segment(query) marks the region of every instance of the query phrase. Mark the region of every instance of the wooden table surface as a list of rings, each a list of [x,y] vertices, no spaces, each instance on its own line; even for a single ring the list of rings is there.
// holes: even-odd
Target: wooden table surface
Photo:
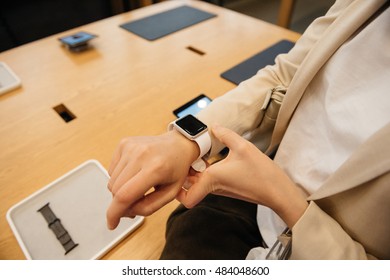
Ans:
[[[123,137],[135,135],[155,135],[165,131],[168,123],[176,118],[171,111],[202,92],[214,99],[236,86],[220,77],[221,73],[281,39],[298,40],[298,34],[244,15],[200,1],[165,1],[158,4],[131,11],[0,53],[0,61],[6,62],[22,80],[22,87],[0,97],[0,259],[21,259],[25,258],[6,220],[6,213],[10,207],[87,160],[96,158],[107,169],[114,149]],[[124,23],[176,7],[184,3],[216,14],[218,16],[152,42],[139,37],[119,27]],[[165,224],[168,216],[179,203],[174,201],[151,216],[145,218],[144,224],[103,257],[103,259],[158,259],[164,244]],[[60,45],[57,38],[82,30],[99,35],[90,43],[95,47],[83,53],[71,53]],[[64,105],[77,117],[67,124],[52,108],[60,104]],[[190,51],[189,47],[199,50],[203,55]]]

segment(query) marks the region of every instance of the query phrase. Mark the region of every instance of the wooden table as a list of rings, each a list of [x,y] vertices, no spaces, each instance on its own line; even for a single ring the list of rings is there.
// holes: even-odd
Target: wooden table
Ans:
[[[0,60],[7,63],[21,79],[23,86],[0,97],[0,259],[25,259],[23,254],[6,220],[6,212],[13,205],[85,161],[94,158],[108,168],[112,154],[121,138],[132,135],[154,135],[164,132],[168,123],[175,119],[171,111],[202,92],[214,99],[235,86],[219,76],[222,72],[281,39],[297,40],[299,34],[223,8],[203,2],[189,1],[167,1],[106,19],[1,53]],[[184,3],[217,14],[216,17],[152,42],[143,39],[119,27],[123,23],[176,7]],[[176,200],[146,219],[143,225],[108,253],[103,259],[158,259],[164,244],[165,223],[168,216],[178,204]],[[78,54],[71,53],[60,45],[57,38],[82,30],[99,35],[92,42],[94,49]],[[67,123],[52,109],[61,104],[65,106],[75,115],[75,119]],[[205,54],[201,55],[188,48],[194,48]]]

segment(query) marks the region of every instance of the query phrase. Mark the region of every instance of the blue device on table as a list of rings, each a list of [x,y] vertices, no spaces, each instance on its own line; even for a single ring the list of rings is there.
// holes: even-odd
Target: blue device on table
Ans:
[[[93,39],[97,37],[96,35],[85,32],[79,32],[74,34],[67,36],[59,38],[59,41],[63,43],[66,46],[72,51],[80,51],[84,50],[88,48],[88,42]]]

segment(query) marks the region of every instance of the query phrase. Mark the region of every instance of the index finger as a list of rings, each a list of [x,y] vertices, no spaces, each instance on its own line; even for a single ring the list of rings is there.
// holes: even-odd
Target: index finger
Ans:
[[[122,148],[120,143],[115,150],[112,157],[108,171],[109,175],[111,176],[113,171],[118,163],[121,157],[121,154]]]
[[[110,205],[107,210],[107,225],[109,229],[115,229],[119,223],[121,217],[124,217],[125,215],[134,203],[144,196],[145,193],[151,188],[157,184],[157,177],[145,172],[145,170],[142,170],[138,173],[127,182],[116,192]]]

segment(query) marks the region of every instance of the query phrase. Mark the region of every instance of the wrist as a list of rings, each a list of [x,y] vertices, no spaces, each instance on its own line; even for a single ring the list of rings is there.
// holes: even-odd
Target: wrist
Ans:
[[[293,193],[286,196],[285,195],[286,199],[280,203],[279,207],[275,211],[282,219],[287,225],[290,229],[295,225],[302,216],[306,210],[309,204],[308,203],[304,197],[297,191]]]
[[[200,150],[198,145],[195,142],[188,139],[183,135],[179,132],[175,130],[171,130],[166,133],[166,134],[173,142],[172,144],[178,151],[186,160],[186,164],[190,165],[198,158],[200,154]]]

